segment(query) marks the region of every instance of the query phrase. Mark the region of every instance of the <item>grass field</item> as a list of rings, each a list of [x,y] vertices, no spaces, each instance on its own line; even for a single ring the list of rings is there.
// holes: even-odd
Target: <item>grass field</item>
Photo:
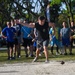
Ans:
[[[25,55],[25,54],[24,50],[21,50],[21,58],[17,58],[14,60],[7,60],[7,51],[5,50],[1,51],[3,50],[0,50],[0,63],[17,63],[28,62],[29,63],[30,61],[31,63],[34,57],[30,57],[26,58]],[[75,47],[73,50],[73,55],[69,55],[69,50],[67,48],[68,55],[55,55],[55,51],[56,52],[54,49],[54,55],[51,55],[50,50],[49,48],[48,52],[49,50],[49,60],[52,61],[63,61],[61,60],[68,61],[72,61],[70,60],[74,61],[75,59]],[[45,61],[45,57],[44,54],[41,56],[40,56],[38,61],[43,62]],[[34,52],[34,54],[35,54],[35,53]]]

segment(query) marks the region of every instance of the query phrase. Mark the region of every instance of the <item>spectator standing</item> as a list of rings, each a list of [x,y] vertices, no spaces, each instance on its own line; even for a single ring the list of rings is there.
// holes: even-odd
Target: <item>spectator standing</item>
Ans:
[[[75,43],[75,29],[74,22],[72,21],[70,26],[71,32],[71,46],[73,49],[73,43]]]
[[[53,48],[55,44],[56,46],[56,55],[59,55],[59,50],[58,52],[59,47],[59,43],[58,38],[55,37],[58,36],[58,33],[55,28],[55,24],[50,28],[49,32],[50,38],[50,42],[51,50],[52,56],[54,53],[53,52]]]
[[[33,37],[30,35],[35,33],[33,33],[33,28],[25,27],[27,26],[22,26],[21,30],[23,39],[23,45],[25,48],[26,57],[30,56],[31,57],[35,56],[33,54],[33,42],[32,41]],[[30,53],[28,55],[28,50]]]
[[[60,36],[62,40],[62,43],[64,47],[65,51],[65,55],[67,55],[67,52],[66,47],[68,46],[70,53],[71,56],[72,54],[71,41],[70,40],[71,32],[70,28],[67,27],[66,22],[63,22],[62,25],[63,27],[60,32]]]
[[[15,26],[14,25],[16,32],[16,33],[15,46],[16,48],[15,49],[17,52],[17,57],[20,58],[21,56],[21,25],[17,23],[21,20],[16,19],[14,20]]]
[[[16,32],[14,28],[12,26],[11,28],[11,23],[9,22],[7,22],[7,27],[5,27],[2,31],[2,36],[6,39],[7,43],[8,53],[8,60],[14,59],[13,58],[13,52],[14,40],[14,36]]]

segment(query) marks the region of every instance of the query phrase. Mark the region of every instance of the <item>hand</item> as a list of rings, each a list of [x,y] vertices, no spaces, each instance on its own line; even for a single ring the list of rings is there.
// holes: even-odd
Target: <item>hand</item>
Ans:
[[[34,42],[36,40],[34,39],[31,41]]]
[[[30,33],[29,35],[26,37],[30,37]]]

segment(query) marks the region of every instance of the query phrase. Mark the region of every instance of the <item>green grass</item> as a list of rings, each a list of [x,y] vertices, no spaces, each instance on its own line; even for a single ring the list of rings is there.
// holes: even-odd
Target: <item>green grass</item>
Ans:
[[[30,57],[26,58],[25,55],[25,53],[23,49],[21,52],[21,58],[16,58],[16,60],[7,60],[7,51],[6,50],[4,51],[0,50],[0,63],[12,63],[10,64],[15,63],[21,63],[25,62],[29,63],[32,62],[32,61],[34,57]],[[69,55],[69,51],[67,48],[68,54],[68,55],[55,55],[55,51],[56,52],[54,49],[54,55],[51,55],[50,50],[49,48],[48,52],[49,50],[49,60],[52,61],[60,61],[64,60],[65,61],[69,61],[73,60],[74,62],[75,58],[75,49],[73,49],[73,55]],[[44,54],[40,57],[39,57],[38,61],[42,62],[45,61],[45,57]]]

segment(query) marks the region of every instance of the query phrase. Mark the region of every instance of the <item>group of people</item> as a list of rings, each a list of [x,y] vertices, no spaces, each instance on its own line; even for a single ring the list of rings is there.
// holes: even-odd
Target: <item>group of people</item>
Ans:
[[[75,26],[74,28],[73,22],[71,22],[71,26],[70,28],[66,26],[66,22],[63,22],[62,25],[63,27],[60,29],[61,28],[57,29],[56,30],[55,23],[51,21],[52,22],[47,22],[45,17],[44,16],[40,16],[39,18],[38,16],[38,21],[36,23],[24,21],[25,22],[20,22],[22,21],[15,19],[17,20],[11,20],[11,22],[7,22],[7,27],[5,27],[2,31],[2,36],[7,40],[8,54],[8,58],[9,60],[17,57],[16,56],[19,58],[21,55],[21,44],[22,42],[25,49],[26,57],[30,56],[32,57],[34,56],[33,51],[34,46],[36,50],[36,54],[34,59],[33,62],[37,61],[39,54],[41,50],[42,49],[44,53],[46,58],[45,62],[49,62],[48,53],[49,55],[48,50],[48,46],[50,43],[51,51],[52,55],[53,53],[53,48],[55,44],[56,46],[56,54],[63,54],[67,55],[67,51],[66,49],[67,45],[69,47],[70,55],[72,55],[72,50],[74,38],[73,34],[74,35]],[[59,48],[60,50],[60,51],[58,50]],[[17,55],[16,53],[17,51]]]

